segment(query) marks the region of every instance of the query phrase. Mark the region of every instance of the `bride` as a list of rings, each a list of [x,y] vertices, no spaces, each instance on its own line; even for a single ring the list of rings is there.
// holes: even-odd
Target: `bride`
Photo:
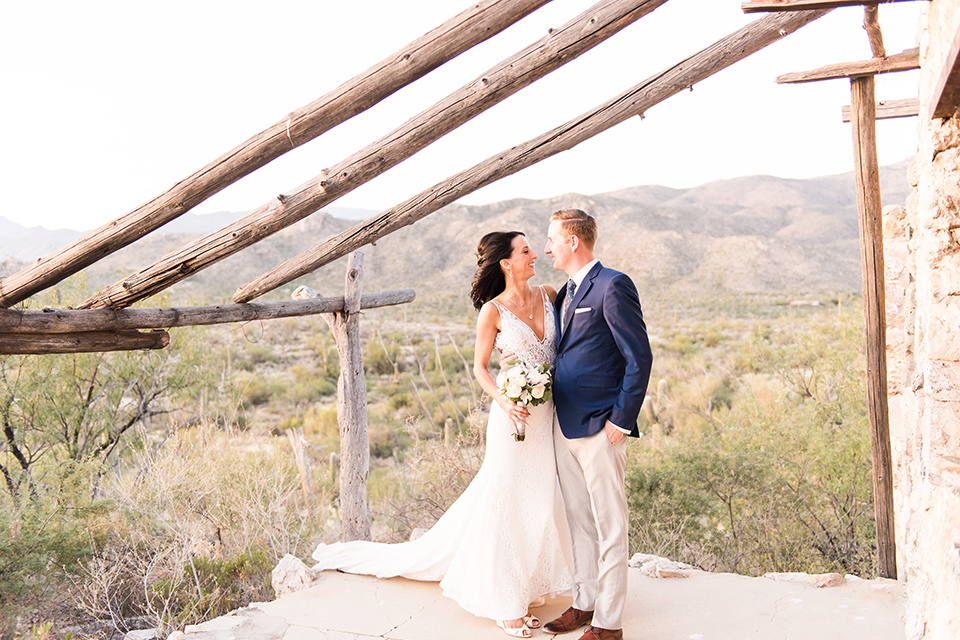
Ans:
[[[319,546],[313,555],[318,570],[337,569],[345,572],[440,582],[443,593],[473,615],[493,619],[510,636],[528,639],[541,623],[527,611],[531,602],[571,589],[571,544],[557,485],[553,438],[553,400],[528,409],[514,404],[501,395],[488,368],[493,348],[515,355],[530,365],[553,364],[556,351],[556,330],[552,301],[557,293],[549,286],[532,287],[527,283],[534,274],[536,255],[521,232],[486,233],[477,247],[478,266],[470,294],[479,312],[473,370],[482,388],[494,399],[487,425],[485,458],[474,480],[431,529],[412,542],[386,544],[358,541]],[[525,438],[519,441],[513,436],[523,429]]]

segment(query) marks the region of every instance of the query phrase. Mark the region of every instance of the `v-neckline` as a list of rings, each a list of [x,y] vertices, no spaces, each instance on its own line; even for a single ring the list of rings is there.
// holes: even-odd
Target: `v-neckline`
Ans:
[[[537,289],[539,290],[541,299],[541,307],[543,307],[544,315],[543,337],[538,337],[535,328],[530,325],[519,316],[499,301],[498,306],[502,308],[528,328],[539,344],[543,344],[547,336],[546,315],[547,311],[545,303],[545,299],[542,287],[538,285]]]

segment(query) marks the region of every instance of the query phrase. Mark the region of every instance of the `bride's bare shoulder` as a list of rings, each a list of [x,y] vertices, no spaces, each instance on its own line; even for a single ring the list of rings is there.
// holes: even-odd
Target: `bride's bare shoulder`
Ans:
[[[549,285],[541,285],[542,290],[545,292],[551,302],[554,302],[556,297],[557,293],[556,289]]]

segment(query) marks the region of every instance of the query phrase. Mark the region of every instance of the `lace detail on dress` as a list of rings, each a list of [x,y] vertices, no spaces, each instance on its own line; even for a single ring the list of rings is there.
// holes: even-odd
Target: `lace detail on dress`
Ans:
[[[541,286],[540,291],[544,313],[544,336],[542,340],[538,339],[533,329],[521,319],[499,302],[493,301],[500,313],[501,321],[501,331],[497,334],[494,344],[496,348],[505,351],[511,351],[527,364],[553,364],[556,354],[556,329],[553,309],[546,294]]]

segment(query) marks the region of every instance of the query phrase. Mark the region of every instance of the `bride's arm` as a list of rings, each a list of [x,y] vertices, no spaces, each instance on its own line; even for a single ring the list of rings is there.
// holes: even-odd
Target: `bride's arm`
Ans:
[[[528,410],[513,403],[500,394],[495,380],[488,367],[498,329],[500,317],[495,305],[486,302],[481,309],[478,318],[474,362],[474,375],[482,387],[514,422],[524,418],[529,414]]]

